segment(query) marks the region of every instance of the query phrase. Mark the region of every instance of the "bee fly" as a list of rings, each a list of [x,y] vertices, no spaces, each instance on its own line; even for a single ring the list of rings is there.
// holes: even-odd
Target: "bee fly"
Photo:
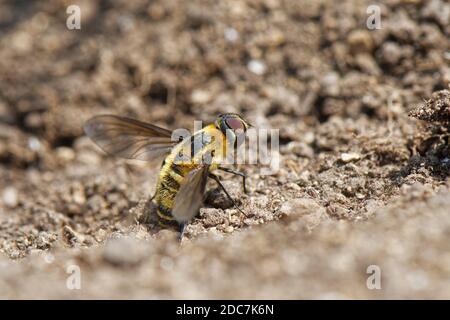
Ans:
[[[182,238],[186,224],[198,213],[203,201],[207,178],[211,178],[216,181],[219,186],[237,209],[245,215],[229,194],[214,171],[221,170],[242,177],[243,189],[247,193],[244,173],[221,166],[227,154],[230,144],[229,137],[234,137],[245,132],[251,125],[238,114],[227,113],[220,115],[215,122],[196,132],[188,138],[173,141],[171,131],[151,124],[128,118],[111,115],[103,115],[97,116],[87,121],[84,127],[85,133],[106,153],[123,158],[150,161],[165,156],[159,175],[155,193],[152,200],[156,208],[159,224],[164,227],[176,228],[180,233],[178,239]],[[238,145],[234,143],[232,147],[234,152]]]

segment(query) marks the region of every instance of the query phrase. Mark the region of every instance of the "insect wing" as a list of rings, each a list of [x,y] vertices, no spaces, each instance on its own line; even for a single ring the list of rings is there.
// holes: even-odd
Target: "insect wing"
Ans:
[[[176,142],[171,140],[171,131],[166,129],[136,120],[128,118],[111,115],[99,115],[87,121],[84,127],[85,132],[101,149],[107,153],[121,158],[151,161],[156,159],[161,156],[170,152]]]
[[[180,188],[174,200],[174,206],[172,210],[172,214],[177,221],[181,223],[190,221],[198,212],[202,204],[208,175],[208,165],[203,165],[193,170],[184,178],[180,185]]]

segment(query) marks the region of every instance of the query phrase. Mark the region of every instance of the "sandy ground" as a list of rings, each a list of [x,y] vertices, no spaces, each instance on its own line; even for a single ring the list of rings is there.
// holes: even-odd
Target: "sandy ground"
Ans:
[[[245,1],[78,1],[82,11],[81,30],[66,29],[66,9],[71,1],[53,0],[44,2],[10,1],[0,3],[0,298],[442,298],[450,299],[450,151],[449,142],[450,104],[450,71],[450,4],[443,0],[394,0],[377,2],[381,10],[381,29],[367,30],[367,8],[373,1],[358,0],[286,1],[269,0]],[[272,176],[261,175],[259,165],[239,166],[248,176],[249,195],[242,194],[239,179],[223,174],[224,183],[248,216],[234,209],[214,183],[209,184],[206,202],[198,217],[188,226],[183,243],[179,244],[174,233],[156,226],[147,202],[154,191],[158,166],[115,159],[105,155],[82,133],[82,124],[95,114],[110,113],[132,117],[168,128],[193,127],[193,120],[211,121],[222,112],[239,112],[258,128],[280,129],[280,170]],[[373,272],[380,273],[380,289],[369,289]]]

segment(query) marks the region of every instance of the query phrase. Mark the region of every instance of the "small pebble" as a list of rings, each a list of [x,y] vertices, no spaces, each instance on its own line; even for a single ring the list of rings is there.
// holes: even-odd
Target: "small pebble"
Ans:
[[[83,190],[76,190],[73,194],[73,200],[76,204],[80,205],[84,205],[86,202],[86,198],[84,193]]]
[[[30,137],[28,140],[28,146],[30,150],[34,151],[38,151],[40,149],[41,145],[39,139],[35,137]]]
[[[355,153],[342,153],[340,158],[342,162],[347,163],[354,161],[356,161],[360,159],[361,157],[359,154]]]
[[[234,227],[233,226],[229,226],[225,228],[224,232],[227,233],[232,233],[234,231]]]
[[[98,155],[92,152],[83,152],[79,154],[77,158],[81,163],[89,165],[97,165],[99,164],[101,159],[100,158]]]
[[[357,199],[361,200],[365,198],[365,195],[361,193],[356,193],[356,195]]]
[[[289,189],[295,190],[297,191],[301,190],[301,187],[296,183],[289,183],[285,186]]]
[[[266,67],[265,63],[260,60],[250,60],[247,66],[248,69],[253,73],[259,75],[263,75],[266,71]]]
[[[235,42],[237,41],[239,37],[239,33],[233,28],[226,28],[224,32],[224,35],[227,41],[231,42]]]
[[[16,189],[13,187],[8,187],[3,191],[2,198],[4,205],[10,208],[13,208],[17,206],[19,201],[18,197],[18,193]]]
[[[208,102],[211,100],[211,96],[207,91],[197,89],[199,90],[194,90],[191,95],[191,101],[194,103],[199,104],[203,104]]]
[[[56,149],[56,153],[58,158],[63,161],[67,161],[67,162],[72,160],[75,158],[75,154],[73,150],[73,149],[66,147],[60,147]]]

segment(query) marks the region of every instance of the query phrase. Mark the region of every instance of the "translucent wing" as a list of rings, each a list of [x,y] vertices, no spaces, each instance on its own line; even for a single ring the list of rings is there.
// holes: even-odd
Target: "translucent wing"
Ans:
[[[192,170],[184,179],[181,183],[180,188],[174,200],[174,205],[171,213],[178,222],[182,223],[190,221],[198,212],[202,204],[208,175],[208,165],[202,165],[197,168]]]
[[[123,158],[150,161],[170,152],[173,147],[177,142],[171,140],[171,131],[146,123],[136,120],[128,118],[111,115],[101,115],[92,118],[86,122],[84,129],[85,133],[104,151],[109,154]]]

